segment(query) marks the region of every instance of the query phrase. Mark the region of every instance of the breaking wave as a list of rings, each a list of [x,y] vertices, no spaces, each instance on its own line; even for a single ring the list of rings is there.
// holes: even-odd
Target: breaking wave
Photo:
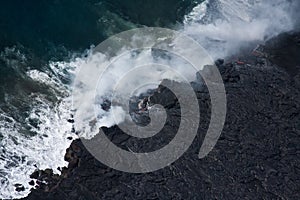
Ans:
[[[67,166],[67,162],[63,160],[66,149],[71,143],[70,137],[77,138],[71,131],[72,125],[66,122],[70,115],[71,104],[70,97],[70,87],[62,82],[61,79],[73,74],[74,68],[68,63],[50,63],[48,72],[43,72],[33,69],[26,72],[22,77],[39,84],[41,84],[53,91],[48,95],[55,95],[57,99],[55,102],[50,101],[46,94],[32,93],[27,97],[19,97],[24,103],[23,107],[29,106],[29,109],[25,111],[16,110],[21,119],[14,119],[17,117],[12,117],[15,113],[0,109],[0,184],[1,192],[0,199],[20,198],[26,196],[30,193],[30,189],[35,187],[36,183],[30,185],[30,176],[36,169],[45,169],[50,168],[56,173],[60,173],[59,168]],[[7,57],[7,53],[14,56],[14,60],[10,58],[8,61],[15,65],[20,65],[19,61],[26,62],[26,56],[14,47],[6,49],[2,57]],[[13,100],[8,94],[6,100],[7,104]],[[14,96],[13,98],[18,98],[18,96]]]

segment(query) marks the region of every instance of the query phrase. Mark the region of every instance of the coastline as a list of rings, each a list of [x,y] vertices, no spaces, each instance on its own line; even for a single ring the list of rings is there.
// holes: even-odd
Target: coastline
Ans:
[[[300,33],[285,33],[267,42],[264,51],[268,57],[262,59],[250,54],[244,55],[237,55],[241,63],[234,61],[217,64],[222,75],[227,93],[228,103],[228,113],[223,132],[215,148],[206,158],[199,160],[197,154],[207,128],[210,115],[209,110],[210,106],[208,93],[205,89],[196,91],[201,110],[201,120],[197,138],[187,152],[177,161],[170,166],[155,172],[144,174],[128,174],[111,169],[97,161],[84,147],[80,140],[75,140],[66,151],[65,158],[69,163],[67,168],[63,168],[61,176],[53,175],[52,170],[37,171],[32,176],[40,186],[24,199],[143,199],[147,198],[158,199],[177,199],[204,198],[208,199],[237,198],[248,198],[253,199],[259,197],[273,198],[300,199],[300,194],[296,192],[299,188],[300,182],[300,150],[297,146],[300,142],[299,110],[300,106],[300,60],[297,55],[300,51]],[[120,145],[131,138],[123,136],[118,137],[120,130],[115,126],[106,130],[108,135],[112,135],[116,143]]]

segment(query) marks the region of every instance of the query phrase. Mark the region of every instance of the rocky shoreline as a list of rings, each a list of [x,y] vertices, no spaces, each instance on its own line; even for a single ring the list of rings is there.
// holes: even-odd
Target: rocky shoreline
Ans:
[[[67,168],[63,168],[60,176],[53,174],[52,170],[37,171],[31,176],[39,186],[25,199],[31,200],[40,199],[57,199],[61,200],[68,199],[88,200],[103,199],[261,199],[300,199],[300,130],[300,33],[286,33],[268,41],[261,51],[262,55],[251,52],[238,56],[239,60],[220,60],[216,63],[223,78],[227,94],[227,115],[225,125],[221,137],[212,152],[206,157],[200,160],[197,155],[208,127],[210,116],[210,98],[206,88],[197,87],[197,83],[193,83],[201,111],[201,117],[198,135],[189,150],[178,160],[170,166],[154,172],[145,174],[133,174],[117,171],[106,166],[95,159],[85,148],[80,140],[75,140],[66,151],[65,158],[69,163]],[[179,107],[176,101],[167,101],[173,97],[166,89],[159,94],[163,96],[172,116],[164,132],[163,138],[167,140],[174,137],[178,116]],[[108,137],[115,143],[125,148],[129,144],[137,143],[131,138],[122,132],[117,126],[105,130]],[[148,148],[154,143],[159,147],[165,143],[160,137],[154,137],[152,141],[139,141],[139,147]]]

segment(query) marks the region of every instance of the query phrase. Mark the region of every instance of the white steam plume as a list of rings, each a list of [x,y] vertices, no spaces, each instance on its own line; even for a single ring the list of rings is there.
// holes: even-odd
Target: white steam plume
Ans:
[[[241,48],[246,46],[253,41],[262,42],[281,33],[293,30],[295,27],[297,19],[296,14],[298,1],[280,0],[243,0],[239,1],[225,0],[212,0],[204,2],[193,10],[190,15],[186,16],[183,32],[197,40],[210,54],[215,59],[220,58],[236,54]],[[200,18],[196,16],[201,16]]]
[[[283,32],[293,30],[295,23],[295,6],[297,2],[285,0],[245,0],[241,1],[221,0],[207,0],[193,10],[190,15],[186,16],[184,27],[179,31],[190,36],[200,43],[208,52],[213,59],[222,58],[237,53],[241,47],[244,47],[253,42],[262,42],[269,38],[277,35]],[[76,126],[78,130],[86,130],[81,132],[81,136],[89,138],[98,133],[98,128],[103,126],[108,127],[121,123],[125,120],[125,112],[122,107],[116,106],[107,111],[103,109],[100,105],[113,96],[114,85],[125,75],[127,80],[131,80],[124,85],[123,89],[131,91],[138,85],[151,80],[152,88],[160,83],[164,79],[179,80],[174,73],[160,67],[153,68],[148,70],[142,71],[137,75],[134,72],[131,76],[128,72],[145,64],[154,63],[170,66],[174,70],[185,77],[189,77],[190,81],[194,80],[196,71],[188,70],[193,68],[182,59],[172,55],[157,57],[153,56],[151,50],[146,50],[139,52],[133,52],[123,55],[121,59],[117,59],[108,69],[104,68],[113,60],[102,53],[91,54],[88,58],[77,61],[80,68],[87,71],[83,76],[76,78],[79,85],[75,85],[80,93],[85,95],[74,95],[83,99],[73,99],[77,102],[81,102],[81,106],[86,108],[83,113],[76,113],[75,117],[80,115],[81,119],[76,121]],[[90,78],[94,72],[100,73],[104,72],[101,82],[96,79]],[[123,98],[121,89],[118,94],[114,94],[119,98]],[[183,48],[193,54],[193,50],[188,47]],[[99,84],[96,91],[93,90],[95,84]],[[95,123],[93,129],[89,124]],[[94,105],[93,110],[89,105]],[[209,64],[204,62],[202,65]],[[83,120],[81,116],[85,116]],[[91,119],[95,119],[94,123]]]

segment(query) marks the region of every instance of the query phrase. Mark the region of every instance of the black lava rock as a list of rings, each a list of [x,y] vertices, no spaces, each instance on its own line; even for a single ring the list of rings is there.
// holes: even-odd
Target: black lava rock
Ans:
[[[297,67],[298,59],[293,56],[287,56],[282,59],[285,54],[294,53],[299,40],[294,40],[295,34],[287,34],[273,41],[271,46],[266,45],[266,49],[271,49],[268,54],[272,61],[255,66],[255,57],[251,58],[253,62],[243,65],[222,62],[218,63],[225,85],[227,96],[227,116],[222,134],[213,150],[203,159],[198,159],[198,153],[209,124],[211,107],[209,94],[205,86],[200,86],[197,82],[193,83],[201,112],[198,134],[192,145],[184,155],[171,165],[155,172],[144,174],[133,174],[121,172],[110,168],[97,161],[85,148],[80,140],[75,140],[68,149],[65,158],[69,163],[68,168],[63,169],[60,178],[44,172],[34,173],[32,178],[48,181],[47,187],[41,186],[32,192],[26,199],[30,200],[53,199],[65,200],[98,199],[300,199],[300,88],[300,73]],[[160,92],[169,97],[167,101],[154,95],[152,101],[163,102],[173,116],[163,132],[170,140],[176,132],[176,122],[180,117],[179,107],[176,100],[171,92],[161,88]],[[118,127],[112,127],[104,131],[116,144],[126,148],[132,139],[128,136],[124,135]],[[151,142],[162,144],[160,136]],[[150,145],[145,141],[139,141],[141,146]],[[278,56],[278,52],[286,52]],[[284,41],[282,47],[280,41]]]

